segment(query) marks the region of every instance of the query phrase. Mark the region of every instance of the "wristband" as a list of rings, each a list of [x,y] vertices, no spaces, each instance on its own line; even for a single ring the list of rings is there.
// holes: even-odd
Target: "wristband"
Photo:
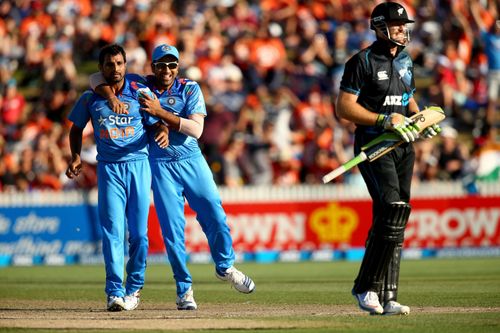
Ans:
[[[375,125],[378,126],[383,126],[383,125],[387,118],[389,116],[385,114],[378,114]]]

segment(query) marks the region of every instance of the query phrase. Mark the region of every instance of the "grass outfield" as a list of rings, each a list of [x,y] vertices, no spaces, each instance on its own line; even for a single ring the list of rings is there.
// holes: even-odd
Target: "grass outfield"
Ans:
[[[274,332],[437,332],[441,333],[452,332],[500,332],[500,258],[455,259],[407,260],[402,262],[399,301],[411,306],[411,314],[407,316],[370,316],[358,309],[350,292],[353,280],[359,267],[359,262],[319,262],[262,264],[238,264],[239,268],[253,278],[257,287],[256,292],[249,295],[240,294],[214,277],[213,266],[198,264],[190,266],[194,281],[195,297],[199,307],[197,311],[177,311],[175,305],[175,289],[170,268],[166,265],[152,265],[148,267],[145,287],[142,293],[141,304],[136,311],[112,313],[105,312],[104,271],[103,266],[25,267],[0,268],[0,332],[162,332],[239,332],[243,331]]]

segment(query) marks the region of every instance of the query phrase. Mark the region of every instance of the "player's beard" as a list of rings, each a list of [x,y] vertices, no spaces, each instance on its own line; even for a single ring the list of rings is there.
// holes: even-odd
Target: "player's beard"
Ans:
[[[408,42],[407,35],[404,31],[403,33],[399,33],[392,35],[391,36],[391,40],[392,40],[402,45],[406,45]]]
[[[117,72],[113,73],[112,73],[106,78],[105,78],[107,82],[111,84],[115,84],[121,82],[124,78],[124,77],[123,73]]]

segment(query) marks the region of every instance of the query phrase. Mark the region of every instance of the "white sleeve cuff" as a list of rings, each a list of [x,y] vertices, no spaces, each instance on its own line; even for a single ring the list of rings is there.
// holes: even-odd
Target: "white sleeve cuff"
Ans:
[[[182,133],[195,138],[198,139],[200,138],[203,131],[204,123],[204,116],[200,114],[193,114],[195,115],[191,115],[189,119],[184,118],[180,117],[179,130]]]
[[[101,72],[97,72],[90,75],[89,80],[90,87],[93,91],[94,90],[99,86],[107,83],[103,76]]]

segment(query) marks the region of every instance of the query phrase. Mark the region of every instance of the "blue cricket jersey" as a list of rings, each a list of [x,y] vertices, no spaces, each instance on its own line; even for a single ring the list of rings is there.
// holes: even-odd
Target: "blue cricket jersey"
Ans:
[[[154,81],[154,76],[148,76],[145,78],[136,74],[127,74],[127,78],[135,80],[144,83],[153,91],[158,98],[162,107],[166,112],[170,112],[179,117],[186,118],[193,114],[198,114],[207,115],[203,94],[197,82],[188,79],[180,78],[176,78],[171,88],[161,93],[155,88]],[[197,139],[189,136],[177,131],[169,131],[169,146],[166,148],[161,148],[154,140],[154,135],[150,135],[150,158],[157,160],[169,161],[182,159],[194,155],[201,154]]]
[[[133,160],[146,159],[148,156],[148,135],[144,126],[156,124],[159,120],[145,112],[140,110],[140,105],[138,101],[138,89],[148,89],[144,84],[135,81],[131,81],[126,78],[122,90],[118,96],[118,99],[125,104],[128,110],[129,114],[117,114],[112,111],[106,100],[97,94],[91,91],[84,92],[72,109],[68,119],[80,128],[84,128],[90,119],[94,129],[94,135],[97,148],[97,160],[105,162],[124,162]]]

